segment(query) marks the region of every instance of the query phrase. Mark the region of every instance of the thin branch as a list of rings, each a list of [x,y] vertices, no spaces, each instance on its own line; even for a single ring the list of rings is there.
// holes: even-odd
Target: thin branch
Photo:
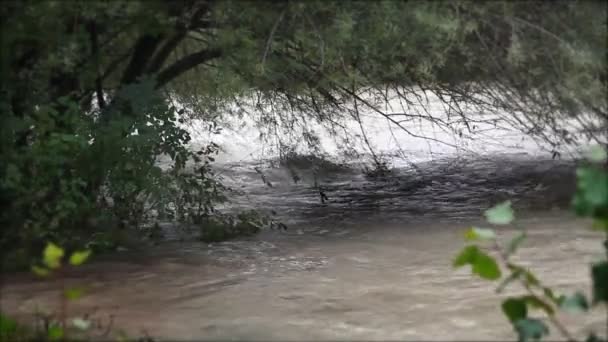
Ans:
[[[389,116],[386,116],[384,112],[380,111],[364,99],[352,92],[347,88],[341,86],[337,86],[342,90],[348,94],[354,97],[359,101],[364,104],[369,108],[388,119],[390,121],[408,134],[413,137],[434,141],[447,146],[458,149],[458,146],[431,137],[421,136],[413,133],[402,125],[402,124],[397,121]]]
[[[369,150],[372,155],[376,167],[380,167],[380,161],[374,151],[367,137],[367,135],[363,126],[359,112],[359,110],[357,102],[357,98],[353,96],[354,107],[354,111],[355,115],[365,142]],[[352,91],[354,95],[355,92],[354,87],[354,83],[353,87]]]
[[[531,28],[536,30],[552,38],[568,47],[568,48],[573,49],[572,45],[571,44],[560,37],[544,28],[543,27],[525,20],[515,16],[510,16],[511,19]]]
[[[282,21],[283,17],[286,12],[285,8],[280,14],[272,28],[266,43],[265,49],[263,54],[261,64],[263,69],[266,59],[272,43],[272,41],[280,23]]]

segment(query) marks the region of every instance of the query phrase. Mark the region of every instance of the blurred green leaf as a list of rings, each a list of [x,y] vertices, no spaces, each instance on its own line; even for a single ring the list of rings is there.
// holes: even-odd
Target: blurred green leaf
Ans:
[[[608,158],[608,154],[607,152],[603,147],[599,145],[595,145],[585,152],[585,155],[586,159],[592,162],[601,163],[605,162]]]
[[[581,196],[585,203],[597,207],[608,204],[608,173],[602,170],[595,168],[584,167],[577,170],[578,187],[579,191],[578,195]]]
[[[470,246],[465,247],[465,248],[458,254],[453,263],[453,266],[457,268],[472,263],[477,253],[478,248],[476,247],[478,246]]]
[[[574,210],[575,213],[579,216],[588,216],[592,215],[594,211],[594,207],[587,202],[584,198],[581,192],[583,191],[579,190],[578,190],[572,201],[572,206]]]
[[[62,256],[63,258],[64,253],[63,249],[59,247],[51,242],[49,242],[45,248],[43,254],[43,261],[49,268],[54,269],[60,267],[60,263]]]
[[[489,223],[499,225],[505,225],[511,223],[514,219],[514,213],[511,207],[511,201],[506,201],[499,204],[485,211],[484,215]]]
[[[56,341],[61,340],[64,336],[64,331],[60,326],[56,325],[52,325],[48,328],[47,335],[48,339],[51,341]]]
[[[499,268],[494,258],[484,253],[479,253],[475,262],[473,266],[473,272],[477,274],[484,279],[493,280],[499,279],[501,277],[501,273]]]
[[[83,264],[89,257],[92,251],[88,250],[83,250],[85,251],[77,251],[72,254],[69,261],[71,265],[77,266]]]
[[[16,321],[2,314],[0,314],[0,337],[3,341],[3,338],[12,336],[17,330],[17,325]]]
[[[489,280],[495,280],[500,278],[501,274],[500,270],[494,258],[483,252],[476,246],[466,246],[455,259],[453,263],[453,267],[460,267],[466,265],[471,265],[473,273],[479,275],[481,278]]]
[[[593,303],[608,302],[608,261],[603,262],[594,264],[592,267],[593,296]]]
[[[469,241],[484,240],[492,240],[496,238],[496,236],[493,230],[491,229],[482,228],[474,227],[470,227],[465,233],[465,240]]]
[[[511,322],[515,322],[519,320],[527,317],[527,309],[526,302],[519,298],[509,298],[502,302],[502,310],[503,312]]]
[[[75,300],[81,298],[84,294],[84,289],[76,287],[77,288],[72,288],[66,289],[64,293],[65,297],[66,298],[70,300]]]
[[[514,325],[519,337],[519,341],[525,342],[533,340],[539,340],[545,336],[549,334],[549,330],[545,323],[537,319],[531,318],[524,318],[526,319],[521,319],[515,322]]]
[[[37,275],[43,277],[45,277],[49,275],[50,274],[50,270],[47,269],[36,265],[33,265],[31,268],[32,272]]]
[[[583,293],[578,292],[571,296],[565,297],[561,299],[559,305],[561,309],[565,311],[574,313],[579,312],[584,312],[589,309],[589,305],[587,300]]]

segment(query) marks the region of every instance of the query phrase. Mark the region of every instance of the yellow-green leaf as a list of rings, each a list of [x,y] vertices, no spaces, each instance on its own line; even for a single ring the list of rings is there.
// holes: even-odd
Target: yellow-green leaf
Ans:
[[[465,233],[465,240],[469,241],[482,240],[492,240],[496,238],[496,236],[493,230],[485,228],[471,227]]]
[[[71,265],[77,266],[83,264],[89,257],[92,251],[88,250],[83,250],[85,251],[77,251],[72,254],[69,261]]]
[[[53,325],[48,328],[47,335],[49,340],[52,341],[56,341],[61,340],[64,336],[64,332],[62,328],[57,325]]]
[[[32,272],[37,275],[43,277],[45,277],[49,275],[50,274],[50,270],[47,269],[36,265],[33,265],[31,268]]]
[[[494,258],[480,250],[478,247],[473,245],[465,247],[457,256],[453,262],[453,266],[456,268],[466,265],[471,265],[473,273],[479,275],[481,278],[489,280],[495,280],[501,278],[501,272],[499,267]]]
[[[44,250],[43,255],[43,261],[49,268],[54,269],[59,268],[61,264],[61,259],[64,254],[64,250],[60,247],[56,245],[51,242],[49,242]]]
[[[84,292],[85,291],[81,288],[68,288],[70,289],[66,289],[64,294],[67,299],[70,300],[74,300],[78,299],[83,296]]]
[[[604,231],[608,231],[608,219],[602,219],[604,220],[599,219],[595,219],[592,224],[592,229],[597,230]]]

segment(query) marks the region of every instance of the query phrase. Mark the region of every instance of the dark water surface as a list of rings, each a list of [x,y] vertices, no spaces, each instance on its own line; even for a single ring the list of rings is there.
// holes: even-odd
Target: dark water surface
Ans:
[[[387,220],[398,222],[402,220],[454,220],[478,217],[483,210],[501,201],[511,199],[519,209],[534,211],[568,206],[573,188],[574,162],[531,158],[525,155],[510,154],[488,158],[466,158],[444,159],[416,164],[408,168],[393,169],[385,175],[377,177],[368,177],[357,167],[342,168],[338,166],[320,168],[313,164],[300,165],[296,171],[300,180],[295,183],[290,172],[284,167],[265,169],[263,175],[269,186],[262,181],[262,175],[254,170],[254,165],[228,166],[220,171],[226,183],[246,194],[235,198],[236,206],[242,208],[271,209],[277,213],[277,217],[289,223],[322,224],[334,221],[342,223],[346,221],[359,222],[363,219],[382,217]],[[321,202],[320,189],[330,198],[325,204]]]

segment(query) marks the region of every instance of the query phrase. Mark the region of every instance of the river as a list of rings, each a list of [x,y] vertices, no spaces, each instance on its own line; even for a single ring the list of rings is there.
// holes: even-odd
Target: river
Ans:
[[[242,160],[244,154],[220,160],[217,171],[234,190],[230,210],[253,208],[273,213],[276,220],[286,223],[288,230],[266,230],[256,236],[212,244],[176,239],[139,251],[125,251],[99,259],[65,275],[68,284],[86,284],[87,295],[69,307],[74,316],[89,313],[106,321],[113,315],[112,332],[119,328],[133,336],[147,335],[163,340],[498,340],[515,339],[514,332],[499,310],[502,297],[523,291],[515,286],[499,296],[494,291],[497,284],[478,280],[466,268],[455,270],[450,266],[454,256],[464,244],[463,231],[471,225],[483,225],[482,211],[503,200],[511,199],[518,213],[518,227],[530,233],[516,260],[535,271],[545,283],[569,294],[576,290],[590,294],[589,263],[603,255],[598,234],[586,228],[590,222],[573,217],[567,210],[573,185],[574,161],[553,159],[550,155],[527,145],[514,150],[503,143],[503,148],[471,153],[449,152],[410,153],[417,158],[394,163],[390,172],[373,178],[360,171],[362,163],[336,164],[305,158],[290,170],[254,159]],[[56,306],[58,281],[40,281],[25,273],[5,279],[1,299],[2,309],[25,320],[37,309],[52,311]],[[593,329],[602,332],[604,324],[599,310],[590,315],[563,315],[578,337]],[[238,144],[252,145],[236,138],[246,136],[238,133],[224,151],[243,149]],[[500,239],[507,239],[516,232],[515,226],[498,229]],[[320,198],[319,189],[329,198],[323,203]],[[298,181],[293,181],[293,168],[297,169]]]

